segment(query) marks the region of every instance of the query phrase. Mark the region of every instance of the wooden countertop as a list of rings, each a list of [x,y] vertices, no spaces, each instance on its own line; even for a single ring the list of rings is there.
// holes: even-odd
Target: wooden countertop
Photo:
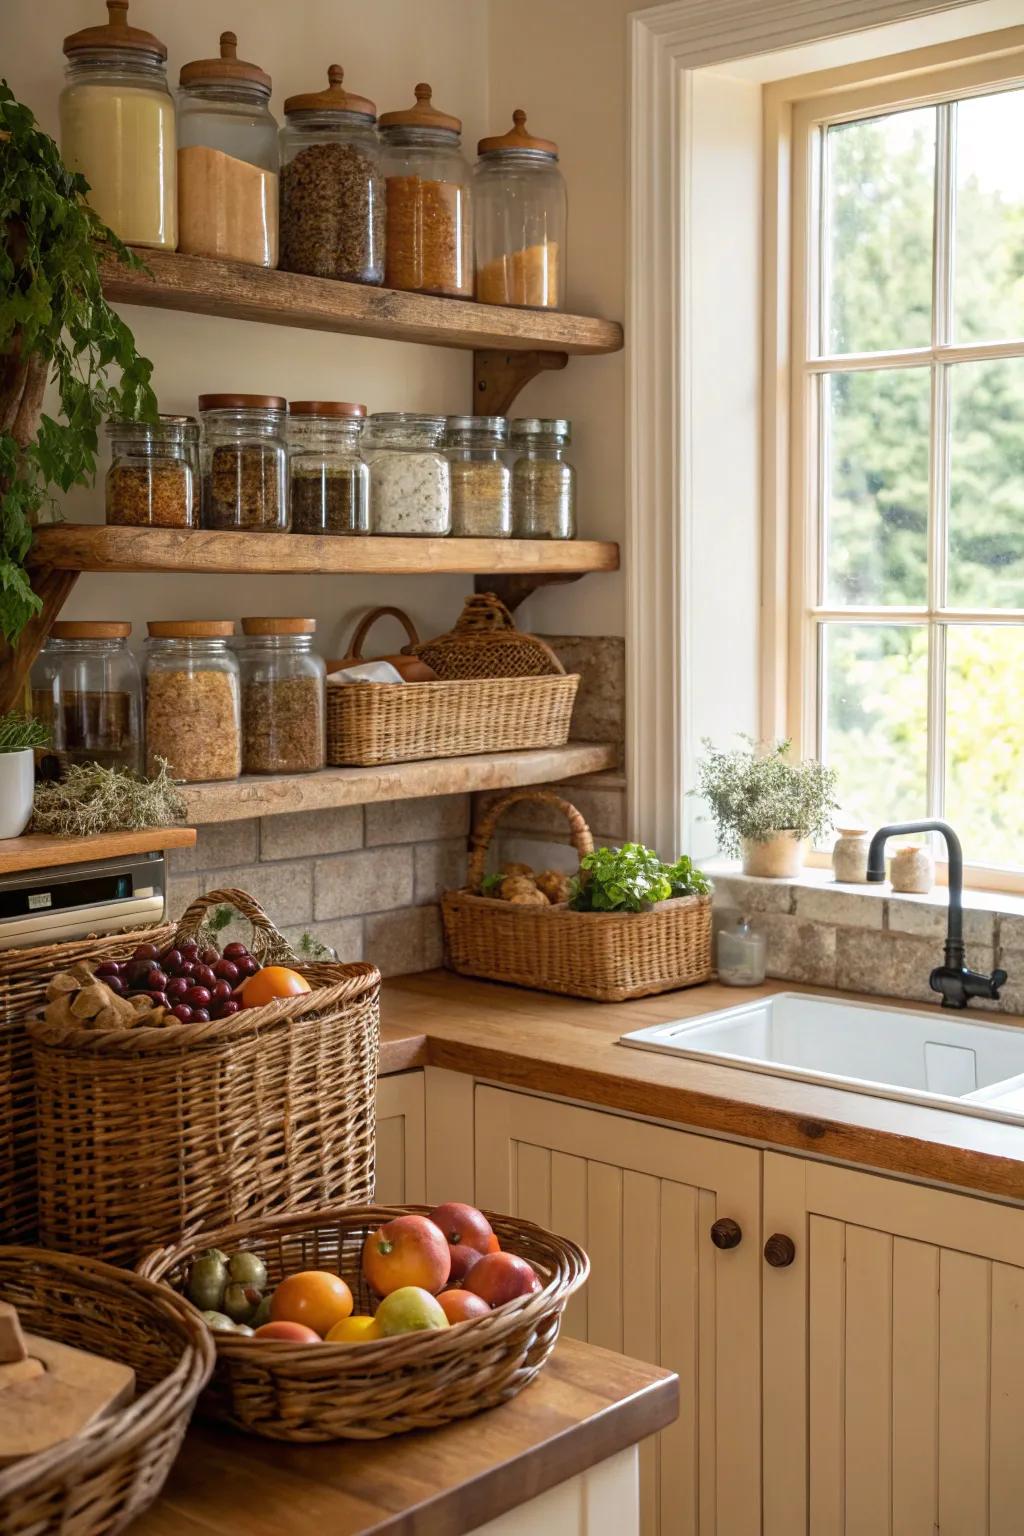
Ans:
[[[96,834],[80,838],[65,838],[35,833],[24,834],[17,838],[0,840],[0,874],[22,872],[169,849],[194,846],[197,832],[192,827],[165,827],[134,831]]]
[[[527,1091],[542,1092],[778,1148],[834,1159],[895,1174],[951,1185],[1005,1199],[1024,1200],[1024,1127],[769,1075],[630,1049],[616,1043],[622,1033],[675,1018],[692,1017],[737,1004],[737,990],[715,983],[622,1004],[594,1003],[459,977],[440,971],[390,980],[382,992],[385,1038],[381,1071],[398,1070],[384,1062],[444,1067]],[[742,1001],[782,991],[825,991],[786,982],[743,990]],[[972,1011],[971,1018],[1004,1024],[1024,1021]]]
[[[323,1445],[286,1445],[205,1425],[191,1428],[159,1501],[131,1527],[132,1536],[331,1536],[439,1536],[461,1536],[672,1423],[678,1412],[678,1379],[675,1374],[563,1337],[540,1376],[507,1405],[445,1427],[372,1442],[339,1441]]]

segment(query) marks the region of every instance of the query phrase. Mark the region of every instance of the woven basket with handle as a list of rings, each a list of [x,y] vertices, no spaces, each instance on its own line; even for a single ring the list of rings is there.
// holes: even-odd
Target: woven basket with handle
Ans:
[[[244,892],[226,888],[199,897],[188,907],[173,937],[178,944],[199,934],[208,907],[227,902],[253,924],[252,951],[257,959],[290,963],[310,981],[314,990],[210,1022],[102,1030],[82,1028],[69,1033],[42,1020],[30,1024],[35,1075],[40,1239],[46,1246],[131,1263],[147,1248],[205,1224],[370,1197],[374,1182],[374,1107],[379,1031],[379,971],[369,963],[300,965],[257,902]]]
[[[197,1397],[210,1376],[216,1358],[210,1335],[197,1311],[180,1298],[130,1272],[91,1261],[25,1247],[0,1247],[0,1299],[13,1303],[26,1330],[131,1366],[136,1374],[136,1392],[132,1402],[105,1415],[90,1428],[47,1451],[0,1468],[0,1536],[112,1536],[128,1527],[157,1496],[177,1453]]]
[[[217,1333],[217,1370],[201,1404],[203,1411],[244,1430],[274,1439],[317,1441],[339,1438],[372,1439],[445,1424],[511,1399],[538,1373],[555,1345],[566,1300],[586,1279],[590,1263],[581,1248],[522,1219],[487,1214],[503,1248],[528,1260],[541,1280],[541,1290],[498,1307],[489,1315],[442,1330],[418,1332],[372,1342],[295,1345]],[[314,1267],[344,1276],[353,1293],[356,1313],[373,1313],[377,1304],[361,1273],[361,1252],[366,1237],[393,1217],[410,1212],[428,1213],[429,1206],[368,1206],[262,1220],[211,1231],[145,1256],[138,1272],[180,1290],[193,1257],[212,1245],[230,1253],[241,1248],[257,1252],[266,1263],[271,1285],[296,1272]]]
[[[432,640],[413,646],[413,653],[429,664],[439,677],[446,680],[564,674],[564,667],[552,649],[541,639],[519,631],[507,607],[494,593],[482,593],[467,599],[462,613],[453,630]]]
[[[566,817],[575,850],[580,859],[593,850],[593,839],[584,818],[572,804],[549,790],[526,790],[506,795],[489,809],[473,835],[466,889],[444,894],[442,909],[448,967],[462,974],[600,1001],[615,1002],[699,984],[711,976],[711,902],[708,896],[689,896],[663,901],[644,913],[577,912],[564,905],[519,905],[481,894],[489,847],[500,817],[514,804],[524,802],[556,806]]]

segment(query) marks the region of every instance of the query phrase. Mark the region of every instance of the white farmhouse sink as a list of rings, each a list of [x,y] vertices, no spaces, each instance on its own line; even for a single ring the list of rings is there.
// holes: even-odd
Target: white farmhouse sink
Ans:
[[[1024,1121],[1024,1028],[977,1022],[939,1009],[911,1010],[843,1001],[813,994],[782,993],[694,1019],[678,1020],[637,1030],[620,1038],[623,1045],[851,1089],[873,1095],[929,1104],[994,1119]]]

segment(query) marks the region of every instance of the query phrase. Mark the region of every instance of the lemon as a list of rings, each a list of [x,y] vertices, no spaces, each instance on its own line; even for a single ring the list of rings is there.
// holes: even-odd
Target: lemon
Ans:
[[[374,1316],[354,1315],[343,1319],[336,1323],[326,1335],[326,1342],[365,1342],[381,1338],[381,1331]]]

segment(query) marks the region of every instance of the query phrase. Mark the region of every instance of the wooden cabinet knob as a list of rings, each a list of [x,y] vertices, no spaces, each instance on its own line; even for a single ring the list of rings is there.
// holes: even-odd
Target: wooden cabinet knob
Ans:
[[[787,1267],[792,1264],[795,1258],[796,1251],[794,1242],[789,1236],[779,1233],[774,1233],[766,1240],[763,1251],[766,1262],[773,1267],[780,1268]]]
[[[730,1218],[720,1218],[713,1223],[710,1229],[710,1236],[713,1243],[718,1249],[727,1250],[737,1247],[742,1240],[742,1229],[736,1221]]]

